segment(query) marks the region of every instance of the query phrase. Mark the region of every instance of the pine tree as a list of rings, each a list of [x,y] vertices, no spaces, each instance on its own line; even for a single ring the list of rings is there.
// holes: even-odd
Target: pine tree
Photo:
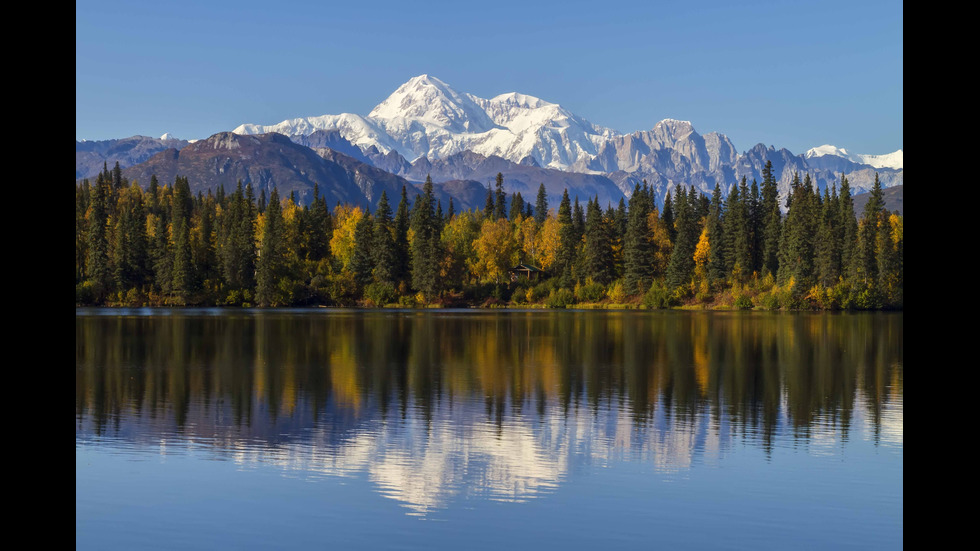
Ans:
[[[395,256],[395,268],[393,272],[393,276],[396,282],[408,282],[410,278],[411,258],[411,252],[408,240],[408,233],[410,226],[410,218],[406,187],[403,184],[399,204],[396,213],[394,222]]]
[[[494,195],[495,199],[493,216],[495,220],[506,218],[506,195],[503,189],[503,174],[498,172],[496,179],[496,187]]]
[[[372,252],[375,236],[374,225],[369,211],[357,221],[354,233],[354,247],[350,265],[351,272],[358,287],[362,289],[371,283],[375,266],[375,262]]]
[[[627,223],[623,244],[624,286],[627,292],[631,294],[645,292],[649,285],[653,270],[652,243],[652,237],[648,222],[650,201],[648,200],[646,188],[642,188],[637,184],[630,199]]]
[[[878,261],[877,256],[879,240],[878,236],[885,210],[884,205],[883,193],[877,172],[874,183],[860,221],[858,231],[857,256],[857,279],[871,285],[878,282]]]
[[[430,300],[436,297],[440,289],[439,269],[441,244],[440,236],[435,218],[434,208],[433,185],[431,178],[427,177],[423,189],[423,195],[419,196],[413,208],[411,224],[414,235],[411,246],[412,254],[412,279],[413,287],[421,292]]]
[[[594,200],[590,199],[587,206],[584,236],[584,271],[586,277],[590,277],[596,282],[604,285],[609,283],[612,279],[613,273],[613,265],[610,229],[603,217],[597,196]]]
[[[726,238],[723,225],[723,219],[726,214],[723,207],[720,186],[716,183],[710,203],[707,219],[708,238],[710,247],[707,268],[708,283],[717,284],[724,282],[727,278],[727,260],[731,255],[728,251]]]
[[[534,210],[534,217],[539,226],[543,224],[548,215],[548,203],[546,190],[544,184],[540,183]]]
[[[815,281],[815,270],[814,266],[815,248],[814,238],[818,230],[819,196],[814,194],[812,182],[808,173],[802,182],[795,173],[792,183],[790,202],[782,233],[783,243],[781,250],[779,278],[781,282],[794,281],[794,291],[799,294],[806,292]]]
[[[693,187],[689,196],[681,186],[678,190],[675,202],[676,220],[676,238],[667,271],[667,284],[672,289],[690,283],[694,270],[694,254],[699,235],[698,224],[694,217],[696,212],[691,203],[698,202]]]
[[[327,207],[325,198],[320,195],[318,184],[314,184],[314,196],[308,210],[309,234],[307,245],[307,258],[314,263],[330,257],[329,242],[332,231],[331,217]]]
[[[572,280],[572,271],[577,247],[572,218],[572,211],[567,190],[565,188],[559,208],[557,219],[559,227],[559,247],[556,255],[555,268],[556,273],[560,278],[561,287],[570,287]]]
[[[254,209],[239,181],[236,190],[228,199],[228,208],[223,217],[221,232],[222,233],[220,258],[223,277],[230,290],[241,292],[246,290],[250,292],[254,288],[256,255],[254,221]]]
[[[395,238],[395,230],[391,211],[386,194],[384,190],[377,206],[374,223],[373,249],[374,279],[379,282],[394,285],[397,280],[397,258]]]
[[[192,260],[190,237],[191,216],[193,205],[193,200],[187,179],[178,176],[175,181],[171,210],[171,223],[173,235],[173,278],[172,291],[177,304],[187,304],[193,289],[195,278]]]
[[[256,269],[257,275],[256,300],[261,307],[279,306],[287,303],[289,297],[285,295],[279,285],[281,279],[285,274],[285,251],[282,243],[283,229],[282,208],[279,198],[277,189],[273,187],[264,215],[264,223]]]
[[[95,301],[99,304],[103,303],[111,288],[111,274],[109,252],[108,223],[110,214],[109,209],[110,197],[112,193],[111,184],[108,173],[104,170],[97,178],[95,187],[92,193],[87,215],[87,232],[88,236],[86,268],[86,274],[91,284]]]
[[[511,195],[511,202],[509,212],[509,220],[516,221],[519,217],[523,216],[524,208],[524,201],[519,191],[517,193]]]
[[[738,185],[732,187],[726,207],[725,228],[726,236],[730,243],[732,257],[730,263],[729,270],[734,273],[738,281],[743,282],[750,276],[754,268],[753,258],[752,235],[748,189],[745,176]]]
[[[486,220],[492,220],[494,216],[495,202],[495,196],[493,191],[490,185],[488,183],[487,189],[487,193],[486,200],[483,212],[484,218]]]
[[[839,232],[841,240],[841,274],[850,279],[855,279],[857,272],[856,251],[857,247],[858,225],[849,183],[846,177],[842,173],[841,178],[841,187],[839,197],[839,217],[841,228]]]
[[[830,287],[837,283],[841,275],[841,241],[838,236],[840,228],[838,216],[840,207],[835,188],[832,196],[826,188],[824,192],[824,199],[821,206],[819,223],[815,240],[815,269],[817,280],[823,287]]]
[[[761,273],[769,273],[777,276],[779,266],[778,255],[781,232],[782,215],[779,205],[777,184],[773,172],[771,161],[767,160],[763,172],[764,180],[762,185],[761,220],[762,225],[761,240]]]
[[[664,200],[664,204],[662,218],[663,223],[668,232],[669,238],[671,243],[675,243],[677,237],[674,202],[672,199],[671,192],[668,190]]]

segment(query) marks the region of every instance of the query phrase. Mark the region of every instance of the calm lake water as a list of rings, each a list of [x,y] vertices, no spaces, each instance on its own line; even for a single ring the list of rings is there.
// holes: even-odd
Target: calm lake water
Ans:
[[[821,314],[568,311],[396,311],[76,310],[76,548],[81,549],[728,549],[895,549],[903,547],[903,314]]]

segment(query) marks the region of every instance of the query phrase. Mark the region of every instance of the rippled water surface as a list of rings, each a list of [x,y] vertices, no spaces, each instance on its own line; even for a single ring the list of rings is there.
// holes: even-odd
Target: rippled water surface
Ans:
[[[891,549],[903,547],[903,315],[646,312],[394,311],[76,310],[76,547],[80,549],[309,549],[540,549],[544,548]]]

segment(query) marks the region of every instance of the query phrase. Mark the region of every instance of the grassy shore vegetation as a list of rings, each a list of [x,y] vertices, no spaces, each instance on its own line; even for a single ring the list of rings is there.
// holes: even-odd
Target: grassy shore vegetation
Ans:
[[[782,206],[771,167],[767,162],[762,185],[744,180],[723,193],[718,185],[710,198],[682,186],[666,196],[661,209],[646,183],[636,186],[628,201],[604,208],[591,198],[584,207],[565,193],[557,209],[549,208],[543,185],[533,205],[518,194],[506,195],[501,175],[488,191],[485,209],[459,212],[434,200],[431,180],[412,198],[403,187],[400,198],[381,197],[373,214],[357,206],[338,205],[331,210],[317,188],[310,204],[299,205],[294,197],[280,197],[276,189],[255,191],[250,184],[193,195],[184,177],[162,186],[154,177],[145,186],[123,180],[118,166],[76,186],[76,305],[127,306],[284,306],[602,308],[808,309],[901,309],[903,305],[903,215],[886,211],[877,179],[863,213],[855,213],[847,178],[821,193],[807,175],[795,177]],[[509,269],[520,263],[543,270],[530,278],[513,276]]]

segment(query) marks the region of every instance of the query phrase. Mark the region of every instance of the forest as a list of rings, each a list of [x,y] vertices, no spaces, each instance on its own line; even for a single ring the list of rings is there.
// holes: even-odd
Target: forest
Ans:
[[[534,203],[518,194],[507,194],[502,174],[487,191],[485,208],[457,211],[452,200],[445,206],[434,198],[431,178],[413,198],[403,186],[400,198],[380,197],[373,213],[363,207],[338,204],[331,209],[316,187],[310,204],[299,204],[294,196],[280,197],[276,189],[256,191],[250,184],[193,195],[186,177],[161,185],[154,176],[146,186],[124,180],[118,165],[76,185],[76,306],[210,306],[265,307],[302,306],[381,307],[662,308],[802,310],[874,310],[903,308],[903,215],[886,210],[878,177],[862,212],[856,213],[847,176],[821,193],[807,175],[796,175],[782,205],[771,163],[766,163],[762,183],[741,181],[724,195],[717,185],[709,198],[693,188],[678,187],[659,204],[647,184],[637,185],[629,199],[604,207],[590,197],[584,206],[566,190],[556,210],[549,205],[543,184]],[[517,265],[532,268],[517,275]]]

